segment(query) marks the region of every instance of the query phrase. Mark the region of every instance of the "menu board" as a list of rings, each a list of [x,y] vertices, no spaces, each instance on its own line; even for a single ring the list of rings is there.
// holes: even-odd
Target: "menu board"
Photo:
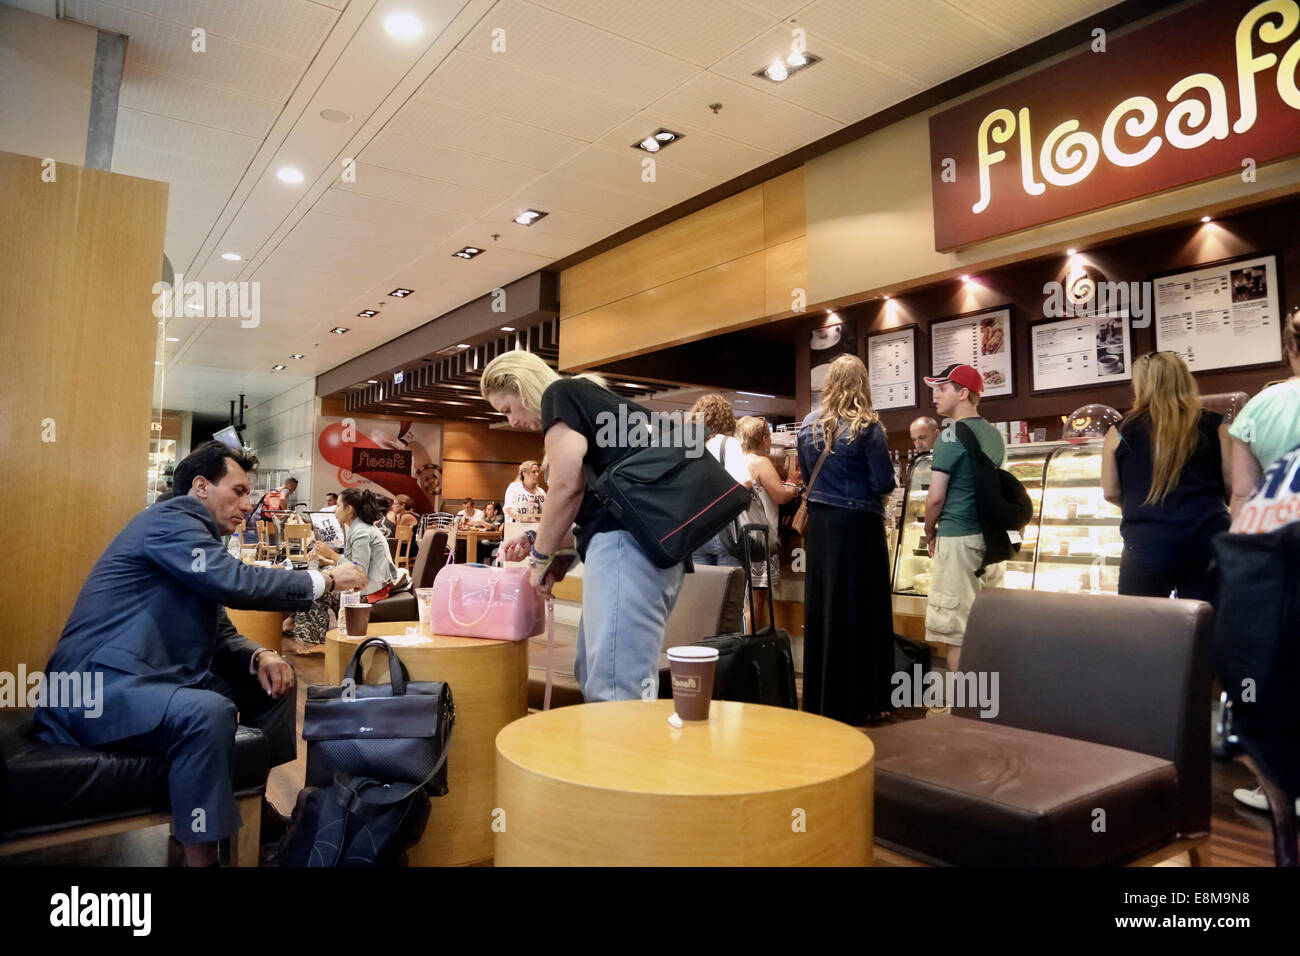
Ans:
[[[1177,352],[1193,371],[1276,363],[1281,361],[1279,287],[1276,255],[1239,258],[1180,273],[1157,276],[1152,279],[1155,318],[1156,350]]]
[[[985,386],[983,397],[1009,396],[1014,394],[1012,371],[1010,307],[1004,307],[930,323],[932,374],[937,375],[951,364],[966,364],[972,366],[983,374]]]
[[[1132,360],[1128,313],[1117,314],[1080,316],[1032,325],[1030,330],[1032,391],[1040,391],[1110,384],[1131,379]]]
[[[918,407],[915,349],[915,326],[868,336],[868,365],[872,404],[878,410]]]

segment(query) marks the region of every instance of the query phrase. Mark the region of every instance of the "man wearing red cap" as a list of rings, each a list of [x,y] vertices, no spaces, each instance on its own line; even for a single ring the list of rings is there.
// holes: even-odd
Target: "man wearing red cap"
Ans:
[[[956,672],[971,605],[982,588],[1002,585],[1004,564],[990,565],[979,575],[985,547],[975,500],[975,464],[956,432],[956,422],[963,422],[972,430],[981,449],[999,467],[1005,466],[1005,443],[999,431],[979,414],[978,405],[983,388],[982,374],[970,365],[954,364],[937,376],[924,379],[933,388],[936,408],[946,424],[933,448],[932,477],[926,503],[925,530],[933,565],[926,615],[926,640],[948,645],[947,664],[949,672]]]

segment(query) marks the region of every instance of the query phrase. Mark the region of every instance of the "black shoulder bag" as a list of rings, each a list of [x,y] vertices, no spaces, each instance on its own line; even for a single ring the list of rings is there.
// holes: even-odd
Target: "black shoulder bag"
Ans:
[[[980,446],[972,429],[962,421],[957,421],[954,429],[971,459],[975,470],[974,485],[976,507],[985,543],[985,551],[978,575],[989,565],[1007,560],[1020,551],[1020,541],[1013,542],[1008,532],[1014,531],[1020,537],[1033,516],[1033,504],[1023,484],[1011,473],[996,466]]]

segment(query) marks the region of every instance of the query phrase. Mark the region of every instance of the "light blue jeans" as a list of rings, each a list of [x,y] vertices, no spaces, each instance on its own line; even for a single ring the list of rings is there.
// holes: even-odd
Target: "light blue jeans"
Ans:
[[[659,659],[664,639],[666,623],[676,603],[684,577],[683,564],[665,570],[654,565],[637,544],[630,532],[619,530],[595,534],[588,545],[584,562],[583,604],[575,655],[575,674],[586,702],[640,699],[646,686],[657,696]]]
[[[730,554],[722,543],[720,536],[716,535],[692,554],[692,560],[695,565],[707,566],[741,567],[741,561]]]

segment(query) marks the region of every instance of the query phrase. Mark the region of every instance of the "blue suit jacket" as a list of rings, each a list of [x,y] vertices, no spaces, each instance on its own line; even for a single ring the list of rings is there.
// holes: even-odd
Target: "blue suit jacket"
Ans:
[[[99,558],[83,586],[63,632],[46,667],[47,672],[103,673],[103,707],[98,717],[88,717],[78,708],[43,707],[34,716],[41,737],[50,742],[96,746],[149,732],[158,726],[176,689],[203,681],[209,672],[218,641],[218,621],[222,606],[262,610],[305,610],[312,605],[313,584],[307,572],[247,566],[224,551],[213,516],[198,499],[184,495],[150,507],[131,520]]]

